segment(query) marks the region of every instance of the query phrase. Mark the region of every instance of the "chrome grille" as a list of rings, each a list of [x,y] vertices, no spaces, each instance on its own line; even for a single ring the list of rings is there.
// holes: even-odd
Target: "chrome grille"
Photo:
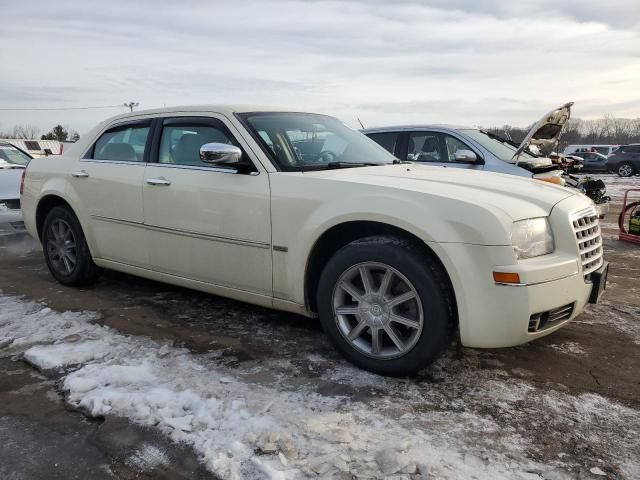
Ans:
[[[576,237],[578,249],[581,258],[582,272],[586,280],[593,271],[598,269],[603,263],[603,254],[601,233],[600,229],[598,216],[594,207],[589,208],[575,213],[572,217],[572,224]]]

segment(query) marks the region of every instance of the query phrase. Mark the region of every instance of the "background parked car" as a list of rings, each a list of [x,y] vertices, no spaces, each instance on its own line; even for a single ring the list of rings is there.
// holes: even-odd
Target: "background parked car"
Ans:
[[[400,126],[365,129],[364,133],[401,160],[424,162],[434,165],[489,171],[527,177],[576,188],[587,194],[580,180],[575,177],[566,177],[560,165],[544,155],[538,155],[542,151],[551,151],[555,145],[564,125],[570,116],[571,103],[567,103],[547,114],[536,122],[520,144],[515,144],[509,140],[489,132],[475,128],[441,125]],[[597,205],[599,217],[608,212],[607,196],[603,193],[592,199]]]
[[[615,172],[622,177],[629,177],[634,175],[640,173],[640,144],[631,144],[622,146],[618,149],[608,159],[606,164],[608,171]]]
[[[604,172],[608,170],[607,163],[607,155],[594,151],[589,150],[585,148],[581,150],[573,152],[569,157],[578,157],[583,159],[582,172]]]
[[[32,158],[29,154],[14,146],[8,143],[0,142],[0,235],[5,235],[15,233],[21,233],[25,231],[21,210],[20,199],[20,185],[23,170]]]
[[[575,152],[590,152],[599,153],[605,156],[609,156],[616,150],[619,148],[619,145],[577,145],[568,145],[563,151],[563,155],[572,155],[577,153]]]

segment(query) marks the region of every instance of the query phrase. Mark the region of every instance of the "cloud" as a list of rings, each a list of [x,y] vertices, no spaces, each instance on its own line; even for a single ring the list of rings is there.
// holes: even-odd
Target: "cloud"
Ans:
[[[423,2],[402,0],[396,2],[352,0],[237,0],[233,2],[144,0],[136,2],[113,0],[109,2],[59,0],[53,9],[48,2],[14,2],[3,7],[3,28],[0,33],[3,71],[0,77],[0,108],[112,105],[135,99],[145,108],[194,103],[243,103],[276,104],[335,114],[354,127],[358,115],[367,123],[448,122],[470,124],[528,124],[558,104],[576,100],[575,115],[588,117],[606,112],[616,115],[639,116],[636,87],[640,79],[640,41],[635,2],[611,0],[605,9],[593,0],[500,2],[455,0]],[[46,130],[54,123],[64,123],[83,131],[108,115],[104,110],[91,112],[62,111],[48,114],[0,111],[0,126],[9,127],[15,123],[33,123]]]

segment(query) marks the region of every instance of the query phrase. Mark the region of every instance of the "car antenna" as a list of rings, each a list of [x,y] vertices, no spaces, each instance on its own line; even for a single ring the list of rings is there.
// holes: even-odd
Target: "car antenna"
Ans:
[[[359,117],[356,117],[359,123],[362,128],[362,129],[366,129],[365,128]]]

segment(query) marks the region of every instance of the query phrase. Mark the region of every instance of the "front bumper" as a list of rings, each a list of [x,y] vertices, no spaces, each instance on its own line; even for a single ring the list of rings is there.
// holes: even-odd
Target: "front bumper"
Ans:
[[[440,244],[428,242],[430,246],[444,263],[452,282],[456,297],[461,342],[465,346],[477,348],[494,348],[516,346],[547,335],[560,328],[583,311],[591,295],[592,284],[586,281],[579,269],[576,255],[556,253],[513,264],[507,260],[513,257],[512,247],[503,246],[485,246],[462,244]],[[493,270],[518,272],[522,283],[517,285],[503,285],[495,283],[492,277]],[[568,315],[558,317],[558,321],[548,322],[539,330],[530,331],[530,322],[535,321],[537,315],[565,313],[570,304],[571,308]]]
[[[492,348],[514,346],[542,337],[560,328],[583,311],[591,295],[594,285],[591,280],[592,268],[597,260],[598,249],[594,248],[598,237],[587,237],[591,234],[586,223],[575,224],[591,218],[592,202],[583,195],[574,195],[556,204],[548,217],[554,235],[555,251],[551,254],[516,262],[511,245],[490,246],[456,243],[427,242],[441,260],[448,272],[455,292],[461,342],[466,346],[481,348]],[[518,273],[520,284],[496,284],[493,279],[493,272]],[[538,315],[541,321],[542,327],[535,329]]]

